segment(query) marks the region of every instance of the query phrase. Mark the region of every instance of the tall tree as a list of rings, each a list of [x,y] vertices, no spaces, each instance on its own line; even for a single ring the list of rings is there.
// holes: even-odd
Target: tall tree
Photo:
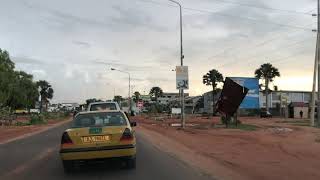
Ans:
[[[49,99],[52,99],[53,98],[53,94],[54,92],[51,85],[46,81],[42,80],[41,80],[37,82],[37,84],[39,88],[40,98],[40,112],[42,112],[42,107],[44,102],[46,106],[46,110],[47,108],[47,104],[49,103]]]
[[[217,88],[218,83],[223,82],[223,75],[221,73],[214,69],[211,69],[207,74],[203,75],[203,84],[207,85],[208,86],[212,86],[212,91],[213,107],[213,116],[216,113],[215,104],[214,105],[215,100],[215,96],[219,91],[221,89]]]
[[[23,71],[14,71],[15,65],[11,60],[8,52],[0,49],[0,107],[8,107],[12,110],[19,108],[23,108],[23,109],[27,108],[29,109],[35,106],[35,102],[37,101],[39,95],[38,90],[37,84],[33,80],[33,76]]]
[[[124,100],[122,96],[117,95],[115,96],[114,97],[113,101],[118,102],[119,105],[121,105],[121,102]]]
[[[7,101],[8,101],[10,96],[12,93],[12,89],[13,87],[12,82],[14,82],[14,70],[15,66],[13,62],[11,60],[8,52],[4,50],[0,49],[0,107],[8,106],[7,105]]]
[[[133,99],[136,104],[140,99],[140,95],[142,95],[137,91],[135,92],[134,93],[134,98]]]
[[[278,69],[273,66],[273,65],[269,63],[264,63],[266,64],[262,64],[259,68],[255,70],[255,77],[259,79],[264,80],[264,88],[265,86],[264,92],[266,96],[266,109],[268,112],[269,108],[269,101],[268,96],[270,91],[269,87],[269,83],[273,81],[275,77],[280,77],[280,73]]]
[[[158,97],[164,96],[163,95],[163,90],[159,87],[152,87],[149,93],[150,96],[155,99],[155,100],[158,104]]]
[[[38,89],[36,83],[33,82],[33,76],[22,71],[15,71],[14,73],[14,77],[15,77],[13,82],[11,82],[11,88],[12,86],[11,92],[8,98],[7,105],[12,108],[14,109],[21,108],[25,108],[29,109],[35,106],[35,102],[37,101],[39,96]]]

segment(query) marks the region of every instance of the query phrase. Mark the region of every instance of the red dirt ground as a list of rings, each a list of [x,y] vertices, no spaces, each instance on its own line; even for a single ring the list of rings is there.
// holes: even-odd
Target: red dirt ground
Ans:
[[[236,129],[214,128],[210,128],[212,122],[218,123],[219,119],[215,117],[213,121],[206,118],[197,117],[189,118],[186,122],[194,124],[200,124],[200,126],[188,127],[184,130],[179,130],[179,128],[168,126],[171,123],[180,121],[176,119],[166,119],[163,121],[156,121],[152,118],[139,116],[131,119],[138,122],[138,130],[147,133],[157,133],[158,135],[149,136],[153,141],[158,143],[165,147],[165,138],[169,139],[168,146],[175,146],[171,150],[175,155],[190,163],[219,178],[226,179],[298,179],[320,179],[320,129],[294,125],[287,123],[278,123],[284,119],[280,119],[239,118],[244,124],[253,124],[259,127],[256,131],[247,131]],[[188,152],[183,148],[188,148],[189,156],[180,152]],[[154,137],[160,138],[157,142]],[[171,143],[174,141],[177,145]]]
[[[56,124],[65,122],[67,120],[71,118],[66,118],[62,120],[48,120],[48,123],[43,125],[39,125],[21,126],[0,126],[0,143],[2,143],[9,140],[13,138],[19,137],[28,134],[43,130],[43,129],[47,129],[51,127],[56,125]],[[24,123],[24,119],[20,118],[19,120]]]

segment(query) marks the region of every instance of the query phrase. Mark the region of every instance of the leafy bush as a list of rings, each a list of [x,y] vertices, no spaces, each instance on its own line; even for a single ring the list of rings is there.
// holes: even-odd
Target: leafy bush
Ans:
[[[31,115],[30,117],[30,121],[28,122],[32,125],[41,124],[46,124],[47,122],[43,116],[44,115],[39,114],[41,115],[35,114],[37,115]]]
[[[231,121],[231,117],[228,117],[228,118],[225,116],[221,116],[221,118],[220,119],[222,124],[226,124],[227,123],[227,119],[229,124]]]

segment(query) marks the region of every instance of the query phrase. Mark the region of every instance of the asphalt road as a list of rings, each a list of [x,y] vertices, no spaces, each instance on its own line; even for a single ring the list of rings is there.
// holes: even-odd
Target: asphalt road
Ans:
[[[184,163],[154,147],[138,132],[137,133],[138,142],[137,145],[137,168],[134,170],[129,170],[123,169],[120,162],[106,162],[79,166],[76,171],[71,174],[65,174],[63,170],[62,164],[58,153],[61,134],[69,125],[67,124],[30,137],[5,144],[0,145],[0,179],[3,180],[23,180],[52,180],[75,179],[79,180],[84,179],[88,179],[93,180],[97,179],[118,180],[172,180],[208,180],[210,178],[200,173]]]

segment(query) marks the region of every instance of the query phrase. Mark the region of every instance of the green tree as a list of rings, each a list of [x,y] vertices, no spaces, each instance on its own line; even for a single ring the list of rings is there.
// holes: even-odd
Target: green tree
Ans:
[[[104,102],[100,99],[92,98],[91,99],[87,99],[86,102],[86,106],[88,107],[90,103],[99,102]]]
[[[53,90],[51,85],[46,81],[45,80],[41,80],[37,82],[37,86],[39,87],[40,99],[40,112],[42,112],[42,107],[44,102],[46,106],[46,110],[47,108],[47,106],[49,102],[50,101],[48,100],[53,98],[54,90]]]
[[[270,91],[269,87],[269,83],[273,81],[275,77],[280,77],[280,73],[278,69],[273,66],[273,65],[269,63],[264,63],[266,64],[262,64],[259,68],[255,70],[255,77],[261,80],[264,80],[264,92],[266,96],[266,109],[268,112],[269,108],[269,103],[268,96]]]
[[[118,102],[119,106],[121,103],[124,99],[123,100],[122,96],[117,95],[115,96],[114,97],[113,101]]]
[[[136,103],[140,100],[140,96],[141,94],[137,91],[135,92],[134,93],[133,101]]]
[[[11,87],[11,92],[8,98],[7,105],[13,109],[21,108],[25,108],[29,109],[35,106],[35,102],[37,101],[39,96],[38,89],[36,83],[33,82],[33,76],[22,71],[15,71],[14,74],[14,81],[10,83]]]
[[[15,65],[11,60],[8,52],[0,49],[0,107],[8,107],[12,110],[19,108],[29,108],[34,107],[39,95],[38,90],[37,84],[33,82],[33,76],[23,71],[14,71]]]
[[[163,96],[163,92],[161,88],[159,87],[152,87],[149,93],[150,96],[155,99],[155,100],[158,104],[158,97],[159,97]]]
[[[211,69],[207,74],[203,75],[203,84],[207,85],[208,86],[212,86],[212,91],[213,107],[213,116],[216,113],[215,104],[214,105],[215,100],[215,96],[220,90],[218,87],[217,89],[218,83],[223,82],[223,75],[221,73],[214,69]]]
[[[12,93],[12,89],[13,87],[12,82],[14,82],[14,68],[15,68],[14,64],[11,60],[8,52],[4,50],[0,49],[0,107],[2,107],[7,106],[7,102],[9,99]]]

